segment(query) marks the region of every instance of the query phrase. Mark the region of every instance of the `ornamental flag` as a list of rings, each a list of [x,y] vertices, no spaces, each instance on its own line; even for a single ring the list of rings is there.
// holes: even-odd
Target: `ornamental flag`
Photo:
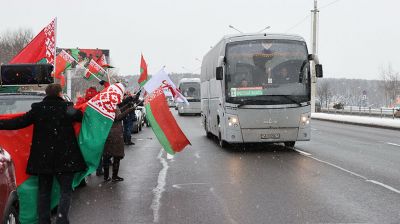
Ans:
[[[151,125],[150,125],[157,138],[164,149],[167,153],[173,155],[177,152],[183,151],[182,150],[191,143],[189,141],[177,123],[173,116],[165,99],[166,99],[164,92],[162,87],[160,87],[145,98],[146,117],[149,121]]]
[[[9,62],[10,64],[27,63],[46,63],[54,65],[54,61],[56,53],[56,17],[52,22],[43,29],[31,42],[27,45]]]

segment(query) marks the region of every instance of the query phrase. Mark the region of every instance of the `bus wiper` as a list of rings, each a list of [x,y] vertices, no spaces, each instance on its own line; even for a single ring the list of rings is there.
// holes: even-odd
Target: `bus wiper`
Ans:
[[[288,95],[274,95],[276,96],[280,96],[290,100],[291,102],[295,103],[300,106],[303,106],[300,104],[302,103],[294,99]]]
[[[252,99],[248,99],[246,100],[245,100],[237,105],[237,108],[239,108],[245,105],[257,105],[255,104],[248,104],[251,103],[256,103],[261,104],[266,103],[262,100]]]

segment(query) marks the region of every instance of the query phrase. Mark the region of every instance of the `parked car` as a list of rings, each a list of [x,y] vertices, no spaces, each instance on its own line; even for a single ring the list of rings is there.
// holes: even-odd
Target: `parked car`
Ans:
[[[146,110],[144,106],[138,106],[137,109],[139,109],[141,111],[142,115],[142,128],[145,124],[147,127],[150,127],[150,124],[148,120],[147,119],[146,114]]]
[[[341,109],[344,109],[344,103],[340,102],[336,102],[338,103],[334,103],[333,108],[335,109],[339,109],[337,110]]]
[[[394,115],[396,118],[400,118],[400,106],[396,106],[398,107],[395,107],[395,111],[396,110],[394,114]]]
[[[135,122],[134,120],[133,126],[132,133],[137,133],[142,130],[143,122],[143,118],[142,111],[140,109],[136,109],[135,112],[137,120]]]
[[[16,182],[14,166],[10,156],[4,149],[0,147],[0,219],[1,223],[7,224],[12,223],[19,223],[18,217],[19,211],[19,205],[16,187]]]

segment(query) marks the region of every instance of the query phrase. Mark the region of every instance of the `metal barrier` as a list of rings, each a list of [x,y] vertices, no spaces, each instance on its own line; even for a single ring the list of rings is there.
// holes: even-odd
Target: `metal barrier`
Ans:
[[[390,117],[394,119],[396,118],[400,118],[400,111],[395,109],[396,108],[380,108],[362,107],[350,106],[346,106],[342,109],[336,109],[332,107],[325,108],[321,108],[321,112],[338,114],[357,115],[361,116],[382,117],[380,118],[386,117]]]

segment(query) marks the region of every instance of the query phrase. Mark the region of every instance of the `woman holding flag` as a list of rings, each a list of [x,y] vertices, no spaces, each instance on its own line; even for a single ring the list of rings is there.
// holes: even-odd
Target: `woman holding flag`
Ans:
[[[0,120],[0,130],[14,130],[23,128],[33,124],[33,135],[31,148],[26,171],[27,174],[38,176],[39,184],[38,206],[39,224],[50,224],[50,209],[51,193],[54,177],[59,182],[61,189],[61,197],[59,203],[56,223],[59,224],[69,223],[68,219],[68,215],[71,199],[72,187],[72,183],[75,173],[86,170],[87,168],[76,138],[73,127],[73,122],[81,122],[83,115],[81,111],[74,109],[72,103],[64,101],[62,97],[62,89],[60,84],[51,84],[46,87],[46,96],[42,102],[32,104],[32,109],[22,116],[6,120]]]

